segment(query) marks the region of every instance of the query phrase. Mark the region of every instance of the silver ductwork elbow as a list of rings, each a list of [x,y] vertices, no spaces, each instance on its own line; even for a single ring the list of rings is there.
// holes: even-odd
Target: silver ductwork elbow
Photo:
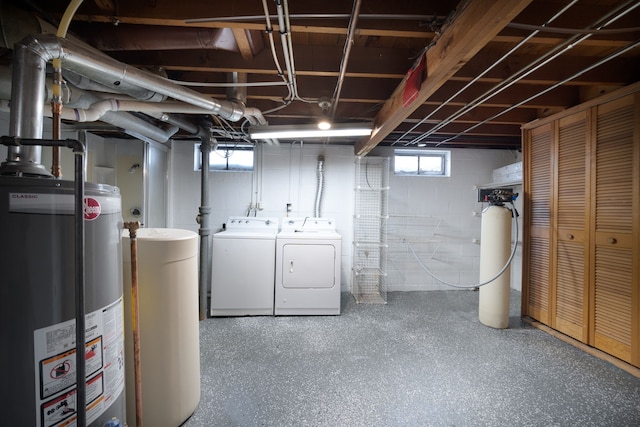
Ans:
[[[34,54],[46,61],[58,58],[62,60],[63,68],[85,77],[111,91],[129,95],[139,93],[141,89],[148,90],[148,94],[137,96],[147,99],[152,99],[156,93],[190,104],[206,109],[210,114],[217,114],[228,120],[235,121],[239,120],[244,115],[244,107],[237,102],[215,100],[196,91],[176,84],[162,77],[147,71],[136,68],[120,62],[91,47],[66,39],[59,38],[52,35],[43,34],[28,37],[17,45],[23,45]]]
[[[46,63],[54,59],[61,59],[63,69],[84,77],[104,90],[123,94],[145,100],[158,101],[169,97],[202,109],[208,114],[217,115],[231,121],[237,121],[245,116],[245,106],[239,101],[218,101],[191,89],[176,84],[161,76],[122,63],[87,45],[52,35],[43,34],[27,37],[15,45],[12,79],[12,106],[10,116],[10,130],[13,136],[38,139],[42,137],[42,127],[43,107],[45,96]],[[6,163],[14,165],[35,166],[38,172],[40,168],[40,147],[11,147]],[[42,167],[43,175],[48,173]]]

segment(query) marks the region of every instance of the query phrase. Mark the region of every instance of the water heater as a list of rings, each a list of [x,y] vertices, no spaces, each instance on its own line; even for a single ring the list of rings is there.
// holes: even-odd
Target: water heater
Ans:
[[[0,364],[3,368],[0,398],[5,409],[0,419],[0,425],[47,427],[74,425],[78,406],[76,395],[74,236],[74,182],[43,178],[0,176],[0,230],[2,250],[0,257]],[[84,198],[85,254],[85,338],[87,426],[100,427],[125,419],[125,388],[121,236],[122,227],[120,193],[116,187],[86,183]]]

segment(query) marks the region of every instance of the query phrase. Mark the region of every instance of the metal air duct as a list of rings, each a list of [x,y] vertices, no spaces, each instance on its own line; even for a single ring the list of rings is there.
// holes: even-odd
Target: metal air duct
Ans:
[[[209,114],[216,114],[235,122],[245,115],[245,107],[239,103],[231,101],[217,101],[188,88],[177,85],[164,78],[122,63],[90,47],[51,35],[30,36],[16,44],[14,51],[14,65],[12,83],[12,94],[11,123],[10,128],[12,136],[31,138],[41,138],[46,68],[46,62],[55,59],[61,59],[64,69],[70,70],[106,87],[113,91],[126,94],[139,92],[141,89],[176,99],[201,108]],[[12,147],[0,173],[9,174],[50,175],[40,164],[41,147]]]

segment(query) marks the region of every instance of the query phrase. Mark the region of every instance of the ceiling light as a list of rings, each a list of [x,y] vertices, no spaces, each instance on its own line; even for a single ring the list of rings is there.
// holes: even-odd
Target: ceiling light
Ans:
[[[334,125],[329,129],[318,129],[317,125],[288,125],[266,126],[251,126],[248,130],[251,139],[287,139],[310,138],[335,137],[368,136],[372,133],[372,125],[369,123],[344,123]]]
[[[324,117],[319,121],[317,125],[318,129],[323,130],[327,130],[331,128],[331,124],[327,117],[322,116]]]
[[[329,116],[328,111],[331,106],[331,102],[327,97],[323,97],[319,99],[318,105],[322,110],[322,116],[320,120],[317,125],[319,129],[323,130],[327,130],[331,128],[331,122]]]

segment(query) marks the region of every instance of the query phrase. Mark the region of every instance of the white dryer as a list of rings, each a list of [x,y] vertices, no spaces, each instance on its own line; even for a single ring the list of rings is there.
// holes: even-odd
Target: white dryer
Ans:
[[[275,244],[278,231],[278,218],[240,217],[229,217],[225,230],[213,235],[211,295],[211,316],[220,316],[273,315],[274,299]]]
[[[281,232],[277,235],[276,244],[275,307],[275,315],[340,315],[341,261],[341,236],[335,231],[335,220],[328,218],[284,218]]]

